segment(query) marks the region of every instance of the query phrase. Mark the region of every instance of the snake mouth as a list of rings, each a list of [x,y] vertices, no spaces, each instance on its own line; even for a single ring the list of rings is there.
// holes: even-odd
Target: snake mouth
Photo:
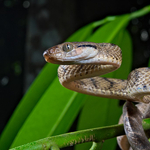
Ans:
[[[44,50],[43,57],[44,57],[46,62],[53,63],[57,64],[56,63],[58,62],[56,61],[58,60],[54,59],[55,58],[50,55],[48,50],[46,50],[45,52]]]
[[[60,64],[67,65],[69,62],[69,64],[73,64],[69,61],[68,60],[64,60],[60,59],[60,60],[51,53],[49,52],[49,48],[48,50],[44,51],[43,56],[44,57],[46,62],[54,64],[58,64],[62,65]]]

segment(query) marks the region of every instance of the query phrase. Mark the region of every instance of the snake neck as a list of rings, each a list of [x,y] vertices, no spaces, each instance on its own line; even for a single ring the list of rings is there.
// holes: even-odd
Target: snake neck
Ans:
[[[80,93],[92,95],[102,97],[117,99],[124,99],[124,100],[128,99],[127,92],[126,94],[126,89],[127,81],[125,80],[108,78],[100,77],[97,76],[105,74],[111,72],[117,69],[118,68],[112,65],[61,65],[58,69],[58,75],[60,83],[65,87],[71,90],[73,90]]]

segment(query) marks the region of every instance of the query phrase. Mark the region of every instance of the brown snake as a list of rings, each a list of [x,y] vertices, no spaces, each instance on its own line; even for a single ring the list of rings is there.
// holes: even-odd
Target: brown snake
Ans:
[[[81,42],[68,42],[66,43],[60,44],[50,48],[43,53],[46,61],[52,63],[56,64],[60,64],[58,71],[58,75],[60,83],[65,87],[71,90],[82,93],[96,96],[103,97],[119,99],[139,102],[148,103],[150,102],[150,68],[141,68],[133,70],[129,75],[127,80],[109,78],[99,77],[99,76],[113,71],[119,68],[122,62],[122,55],[120,47],[116,45],[108,43],[103,43]]]

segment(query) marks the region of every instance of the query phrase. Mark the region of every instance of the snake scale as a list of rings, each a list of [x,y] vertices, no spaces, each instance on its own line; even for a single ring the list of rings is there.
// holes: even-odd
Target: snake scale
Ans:
[[[146,103],[150,103],[150,68],[146,67],[133,70],[129,75],[127,80],[109,78],[99,77],[99,75],[106,74],[113,71],[117,69],[121,66],[122,60],[122,53],[120,47],[114,44],[108,43],[103,43],[81,42],[67,42],[51,47],[42,54],[47,62],[56,64],[60,64],[58,71],[58,75],[60,83],[65,87],[71,90],[82,93],[96,96],[116,99],[120,99],[130,101]],[[131,135],[130,133],[128,140],[129,140]]]

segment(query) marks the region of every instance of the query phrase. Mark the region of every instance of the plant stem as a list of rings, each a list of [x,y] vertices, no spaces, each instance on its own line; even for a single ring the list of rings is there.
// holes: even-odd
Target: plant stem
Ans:
[[[101,150],[102,148],[103,142],[96,142],[98,143],[94,142],[93,141],[92,148],[91,146],[90,150]]]
[[[71,146],[82,143],[94,141],[92,142],[98,142],[98,143],[111,138],[117,137],[117,136],[125,134],[124,131],[123,124],[119,124],[119,125],[108,126],[106,127],[102,127],[90,129],[74,132],[64,134],[55,136],[49,137],[36,141],[14,148],[10,149],[11,150],[28,150],[26,149],[35,150],[45,150],[50,149],[53,145],[57,145],[60,148]],[[148,119],[144,119],[143,122],[143,126],[144,130],[150,129],[150,118]]]
[[[58,146],[56,145],[52,145],[51,148],[51,150],[60,150]]]
[[[131,12],[130,19],[132,19],[146,15],[148,13],[150,13],[150,5],[149,5],[145,7],[132,13]]]
[[[147,6],[141,9],[131,13],[130,16],[129,20],[130,18],[130,20],[136,18],[143,16],[149,13],[150,13],[150,5]],[[117,16],[107,16],[107,17],[101,20],[93,22],[92,24],[94,28],[99,26],[108,22],[113,21],[115,20]]]

